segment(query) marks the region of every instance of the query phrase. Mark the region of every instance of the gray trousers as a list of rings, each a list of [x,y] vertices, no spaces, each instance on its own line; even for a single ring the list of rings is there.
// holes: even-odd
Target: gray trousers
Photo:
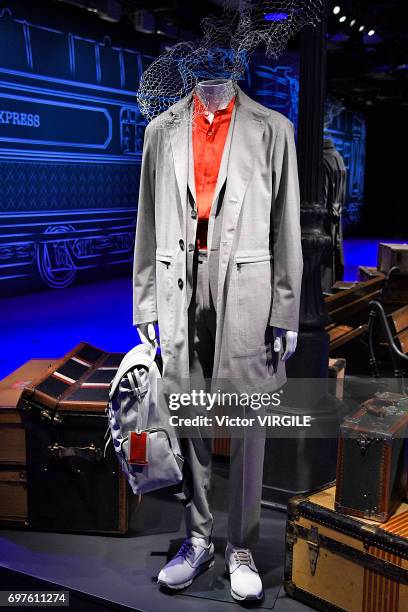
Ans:
[[[260,507],[265,443],[265,430],[260,428],[254,433],[252,428],[244,429],[241,437],[231,437],[229,492],[228,540],[235,546],[249,547],[257,541],[259,536]],[[198,251],[194,257],[193,291],[189,309],[189,342],[190,376],[195,389],[207,389],[212,375],[216,324],[216,314],[210,289],[207,251]],[[188,536],[205,537],[211,536],[213,525],[213,517],[209,508],[208,495],[210,486],[212,451],[212,440],[197,427],[192,437],[181,439],[181,445],[185,456],[191,468],[193,479],[193,494],[191,503],[186,506],[186,524]],[[243,414],[241,409],[240,416],[248,416]]]

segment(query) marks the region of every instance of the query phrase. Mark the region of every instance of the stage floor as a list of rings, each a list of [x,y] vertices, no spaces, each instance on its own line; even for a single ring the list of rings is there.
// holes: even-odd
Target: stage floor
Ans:
[[[7,569],[54,584],[55,589],[70,589],[87,595],[87,599],[97,598],[101,610],[118,606],[128,609],[147,612],[225,612],[240,609],[231,597],[228,578],[223,577],[227,519],[226,505],[227,471],[225,464],[215,464],[214,469],[211,494],[211,503],[215,521],[214,540],[216,551],[216,565],[197,578],[189,588],[174,594],[168,594],[160,590],[156,582],[157,575],[169,556],[175,553],[184,536],[183,508],[179,503],[162,497],[146,496],[134,515],[129,534],[125,537],[46,533],[15,530],[0,530],[0,544],[1,590],[7,590]],[[302,612],[311,608],[286,596],[282,585],[284,554],[285,513],[262,507],[261,539],[252,550],[265,587],[265,600],[254,607],[277,612]],[[104,609],[101,599],[107,603]],[[77,604],[78,611],[84,607]]]

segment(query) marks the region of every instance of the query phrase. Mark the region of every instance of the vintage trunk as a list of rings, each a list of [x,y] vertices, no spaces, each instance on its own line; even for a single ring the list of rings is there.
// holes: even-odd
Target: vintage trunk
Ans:
[[[394,272],[387,281],[387,286],[381,297],[382,304],[405,305],[408,303],[408,274],[403,274]],[[358,280],[365,281],[378,276],[385,278],[385,275],[375,267],[359,266],[358,273]]]
[[[28,511],[27,525],[32,528],[59,531],[80,531],[106,533],[123,533],[127,532],[130,507],[136,501],[136,497],[132,495],[118,463],[116,455],[110,444],[104,457],[105,435],[108,423],[105,412],[110,384],[124,353],[109,353],[85,343],[80,343],[55,365],[51,365],[47,370],[23,390],[18,405],[24,423],[26,435]]]
[[[408,504],[402,503],[392,517],[385,523],[379,524],[369,520],[340,514],[334,510],[335,486],[307,497],[298,495],[289,501],[286,535],[285,590],[292,597],[315,609],[325,612],[405,612],[408,608]]]
[[[335,506],[337,511],[380,521],[386,521],[405,496],[407,481],[407,456],[408,446],[404,443],[408,421],[408,397],[388,392],[380,394],[363,403],[354,415],[345,419],[341,425],[338,451]]]
[[[399,273],[408,274],[408,244],[379,243],[378,247],[377,262],[377,268],[386,275],[392,267],[397,266]]]

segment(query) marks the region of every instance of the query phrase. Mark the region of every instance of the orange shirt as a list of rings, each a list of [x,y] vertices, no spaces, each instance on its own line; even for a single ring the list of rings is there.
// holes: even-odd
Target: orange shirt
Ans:
[[[197,242],[199,248],[206,248],[207,227],[223,152],[228,132],[235,101],[235,95],[225,109],[216,110],[211,124],[207,118],[205,108],[198,96],[194,94],[194,105],[195,125],[192,133],[194,164],[194,171],[197,205],[198,215]]]

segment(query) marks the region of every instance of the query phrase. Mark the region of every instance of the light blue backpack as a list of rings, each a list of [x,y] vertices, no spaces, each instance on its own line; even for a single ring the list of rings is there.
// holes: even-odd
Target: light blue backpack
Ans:
[[[109,418],[108,439],[104,451],[111,440],[122,468],[132,489],[135,494],[142,494],[166,487],[183,484],[183,469],[184,463],[175,429],[169,424],[169,410],[162,390],[161,375],[156,359],[157,348],[142,343],[133,348],[123,357],[116,374],[110,384],[109,398],[106,412]]]

